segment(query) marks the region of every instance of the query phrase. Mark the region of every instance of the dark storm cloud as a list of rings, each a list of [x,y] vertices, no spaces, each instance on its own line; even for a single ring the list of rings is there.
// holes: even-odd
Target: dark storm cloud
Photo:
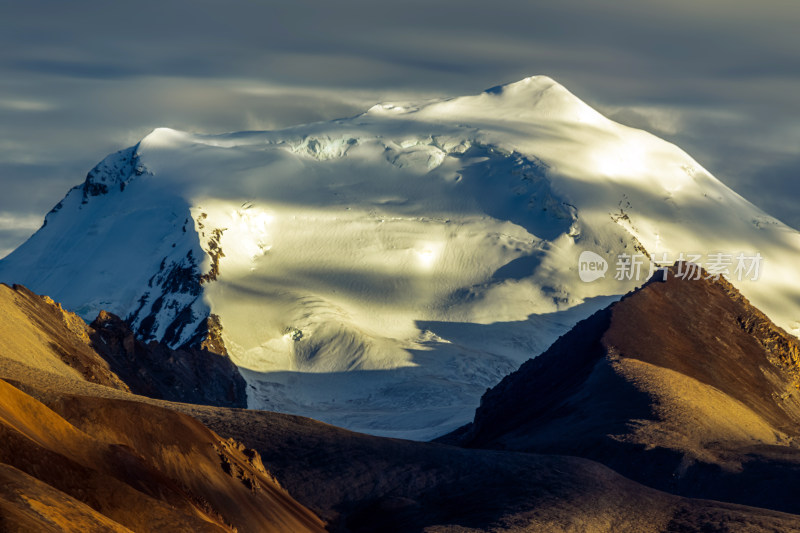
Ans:
[[[786,223],[800,229],[800,209],[798,209],[798,200],[800,200],[800,155],[795,154],[794,157],[782,159],[767,167],[756,170],[752,178],[741,183],[738,191],[746,197],[760,196],[762,207],[769,213],[780,213],[779,217]],[[765,189],[779,192],[775,194],[759,196],[759,192]]]
[[[79,78],[104,79],[122,78],[145,74],[147,71],[143,69],[131,69],[122,65],[112,64],[90,63],[71,61],[33,60],[23,60],[10,63],[11,69],[20,73],[31,73]]]
[[[72,2],[31,0],[0,5],[0,186],[0,213],[41,216],[105,154],[133,143],[158,125],[208,132],[268,128],[351,115],[380,100],[467,94],[534,74],[549,74],[589,103],[634,126],[644,127],[679,144],[712,172],[760,206],[797,226],[793,204],[800,200],[795,178],[800,170],[800,31],[800,4],[795,0],[724,0],[649,2],[628,0],[460,1],[383,3],[374,1],[292,2],[139,0],[135,3],[82,0]],[[0,228],[0,250],[19,243],[20,231]]]

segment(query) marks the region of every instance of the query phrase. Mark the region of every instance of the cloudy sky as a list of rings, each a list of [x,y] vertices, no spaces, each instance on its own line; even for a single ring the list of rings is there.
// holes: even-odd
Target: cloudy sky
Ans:
[[[130,145],[158,126],[207,132],[273,128],[352,115],[379,101],[469,94],[536,74],[548,74],[589,103],[620,122],[647,129],[680,145],[720,179],[762,208],[800,229],[800,224],[800,112],[800,2],[796,0],[672,0],[653,2],[642,0],[465,0],[384,2],[360,0],[271,2],[251,0],[70,1],[0,1],[0,258],[39,227],[44,214],[106,154]]]

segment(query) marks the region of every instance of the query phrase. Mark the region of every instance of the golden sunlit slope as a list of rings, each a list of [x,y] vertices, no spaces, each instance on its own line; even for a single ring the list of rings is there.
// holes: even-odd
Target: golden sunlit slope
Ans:
[[[92,324],[88,326],[79,316],[67,311],[47,296],[40,296],[19,285],[0,285],[0,337],[0,356],[63,377],[74,377],[156,398],[214,405],[242,406],[246,404],[245,384],[238,371],[227,356],[218,331],[209,329],[201,336],[196,347],[185,346],[174,350],[161,343],[140,341],[122,319],[102,311]]]
[[[79,390],[81,394],[128,404],[128,399],[154,407],[163,406],[192,415],[219,434],[236,439],[259,452],[266,467],[295,498],[328,521],[330,532],[470,531],[592,531],[652,533],[669,530],[701,531],[703,527],[723,527],[732,532],[798,531],[796,516],[734,505],[681,498],[641,486],[592,461],[566,457],[464,449],[443,445],[382,438],[356,433],[301,417],[261,411],[172,403],[145,398],[83,381],[51,380],[40,371],[15,374],[46,385],[47,390],[25,389],[79,428],[92,428],[98,435],[118,432],[105,426],[109,413],[101,416],[86,412],[93,404],[59,393],[59,389]],[[128,437],[121,442],[140,443],[139,437]],[[3,373],[16,372],[5,366]]]
[[[79,531],[87,533],[130,533],[131,530],[110,519],[83,503],[23,472],[5,464],[0,464],[0,531],[8,533],[26,533],[34,531],[42,533],[57,533],[65,531]]]
[[[0,379],[0,464],[5,484],[0,503],[1,531],[71,530],[76,531],[226,531],[320,531],[323,524],[282,490],[261,465],[258,455],[234,442],[221,438],[192,418],[160,407],[129,401],[71,395],[86,385],[136,399],[93,347],[94,330],[49,298],[38,296],[23,287],[0,285],[0,364],[3,378],[16,378],[15,384],[40,398],[36,399]]]
[[[82,378],[97,383],[125,390],[130,390],[110,368],[108,363],[91,348],[90,330],[83,320],[76,315],[66,311],[60,305],[49,298],[37,295],[22,286],[0,285],[0,356],[62,376]]]
[[[325,526],[308,508],[326,520],[331,532],[480,531],[575,531],[640,532],[721,530],[735,532],[799,531],[797,516],[743,506],[684,498],[647,488],[589,460],[562,456],[466,449],[445,445],[375,437],[356,433],[305,418],[261,411],[165,402],[87,381],[72,372],[53,373],[45,363],[30,366],[0,354],[0,525],[1,531],[197,531],[280,532],[322,531]]]
[[[596,460],[641,483],[682,495],[733,502],[796,513],[800,512],[800,501],[794,488],[800,478],[800,343],[768,319],[724,279],[687,280],[676,277],[677,266],[670,269],[666,280],[651,282],[579,324],[539,356],[531,360],[484,395],[472,425],[442,440],[472,447],[574,455]]]
[[[52,500],[56,491],[64,493],[59,497],[66,509],[76,509],[73,499],[82,502],[111,521],[135,531],[323,531],[323,523],[290,497],[264,469],[257,454],[232,441],[221,438],[194,419],[171,410],[129,401],[50,394],[46,396],[54,410],[0,379],[0,462],[36,478],[40,483],[27,483],[23,476],[15,474],[16,483],[27,486],[28,515],[47,506],[36,495],[45,491]],[[87,520],[99,518],[79,507],[73,514]],[[70,524],[71,530],[81,530],[81,523]],[[43,522],[49,522],[46,514],[39,513]],[[52,488],[49,492],[42,488],[42,483]],[[14,507],[7,500],[3,507]]]

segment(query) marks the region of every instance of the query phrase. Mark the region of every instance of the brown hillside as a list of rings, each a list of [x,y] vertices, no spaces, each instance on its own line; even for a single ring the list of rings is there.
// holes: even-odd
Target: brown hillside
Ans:
[[[44,393],[51,408],[0,379],[0,462],[27,474],[63,493],[62,498],[78,500],[109,519],[134,531],[241,531],[323,531],[322,523],[287,494],[264,469],[257,454],[232,441],[221,438],[192,418],[174,411],[137,402]]]
[[[724,279],[691,281],[676,278],[674,268],[664,281],[654,281],[579,324],[540,356],[528,362],[484,395],[472,425],[449,439],[465,446],[576,455],[597,460],[644,484],[685,495],[737,502],[800,513],[800,497],[794,488],[800,478],[800,395],[798,391],[798,341],[770,322]]]
[[[90,335],[93,331],[78,316],[66,311],[57,303],[46,297],[40,296],[19,285],[11,287],[0,283],[0,355],[13,360],[63,376],[78,376],[89,381],[128,391],[127,385],[110,369],[108,362],[98,355],[91,345]]]
[[[272,479],[270,473],[302,503],[329,521],[330,531],[372,532],[445,531],[651,532],[668,531],[799,531],[797,516],[743,506],[678,497],[644,487],[592,461],[571,457],[467,449],[362,435],[299,417],[266,412],[165,402],[86,381],[75,373],[57,373],[0,355],[0,376],[16,386],[0,382],[0,476],[9,483],[0,492],[0,529],[12,531],[51,530],[93,531],[127,527],[135,531],[224,531],[236,526],[240,532],[321,530],[321,522],[287,495]]]

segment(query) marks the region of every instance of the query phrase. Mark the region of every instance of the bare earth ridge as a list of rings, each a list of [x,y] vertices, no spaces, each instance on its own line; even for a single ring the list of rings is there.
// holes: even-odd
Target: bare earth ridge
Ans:
[[[142,531],[225,530],[256,531],[400,531],[800,531],[797,517],[775,511],[676,496],[640,485],[595,462],[580,458],[505,451],[466,449],[443,444],[388,439],[359,434],[300,417],[267,412],[167,402],[87,381],[81,374],[58,366],[61,356],[48,344],[46,336],[31,334],[25,344],[38,355],[32,367],[4,339],[0,347],[0,455],[0,474],[7,482],[0,491],[0,527],[4,530]],[[17,331],[30,316],[4,314],[6,331]],[[760,425],[748,432],[762,437]]]
[[[472,424],[443,440],[469,447],[566,454],[597,460],[628,477],[652,487],[687,496],[734,502],[800,514],[797,482],[800,471],[800,345],[797,339],[776,326],[724,279],[681,280],[673,267],[665,281],[654,281],[575,326],[539,357],[532,359],[485,394]]]

